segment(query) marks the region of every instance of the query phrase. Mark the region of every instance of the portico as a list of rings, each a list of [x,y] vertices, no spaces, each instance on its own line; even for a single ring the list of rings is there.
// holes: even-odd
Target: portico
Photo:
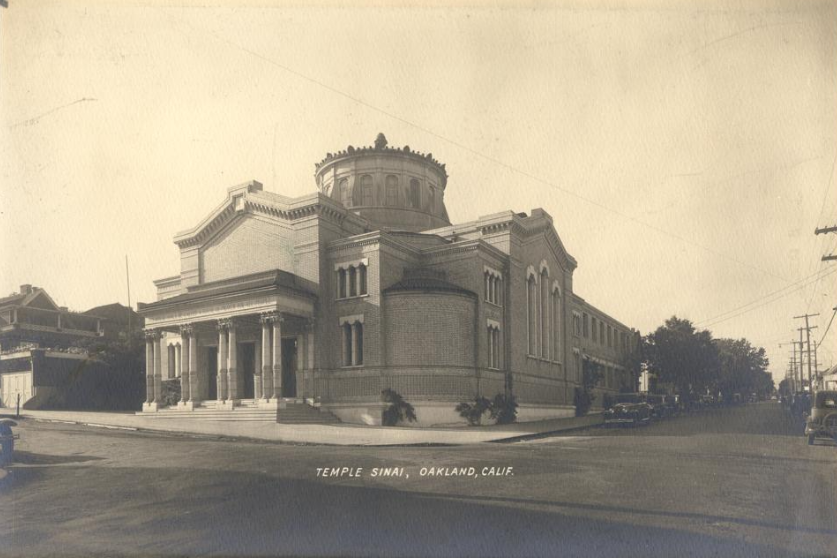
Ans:
[[[261,408],[279,408],[283,399],[306,399],[312,385],[314,346],[313,316],[315,296],[301,288],[289,273],[275,271],[190,289],[188,293],[143,306],[143,313],[146,317],[146,375],[147,397],[142,410],[153,413],[164,406],[163,400],[160,339],[164,332],[180,336],[179,349],[174,352],[179,359],[180,400],[174,408],[185,411],[201,407],[231,410],[237,406],[253,406]]]

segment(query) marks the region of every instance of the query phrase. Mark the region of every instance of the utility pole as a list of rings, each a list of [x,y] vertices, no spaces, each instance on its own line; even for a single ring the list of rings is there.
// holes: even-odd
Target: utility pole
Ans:
[[[804,349],[803,334],[804,328],[798,328],[800,338],[799,339],[799,365],[800,377],[802,388],[803,393],[804,391],[805,384],[804,371],[804,366],[803,359]]]
[[[831,233],[837,232],[837,225],[831,226],[820,228],[815,228],[815,235]],[[832,254],[822,256],[821,261],[832,261],[837,260],[837,255]]]
[[[808,377],[809,391],[813,392],[812,373],[812,358],[811,353],[810,330],[816,328],[817,326],[809,327],[809,317],[814,317],[819,315],[818,313],[816,314],[806,314],[802,316],[795,316],[794,319],[805,319],[805,329],[807,338],[808,368]],[[800,343],[802,339],[801,334],[803,328],[799,328],[800,332]]]

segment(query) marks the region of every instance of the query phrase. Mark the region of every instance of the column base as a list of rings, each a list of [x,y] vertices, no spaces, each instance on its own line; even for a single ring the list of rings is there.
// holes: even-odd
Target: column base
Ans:
[[[235,401],[231,399],[226,400],[217,402],[216,409],[223,410],[233,410],[235,406]]]
[[[280,408],[279,404],[280,400],[275,398],[270,399],[261,399],[257,400],[257,407],[264,409],[278,409]]]
[[[177,406],[178,410],[192,411],[199,406],[199,402],[193,401],[182,401],[178,402]]]
[[[147,403],[143,403],[142,410],[144,412],[156,412],[158,411],[160,407],[157,402],[149,402],[151,403],[145,402]]]

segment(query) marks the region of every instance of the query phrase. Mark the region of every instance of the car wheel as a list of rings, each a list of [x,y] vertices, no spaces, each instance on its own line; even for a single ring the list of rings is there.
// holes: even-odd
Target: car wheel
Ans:
[[[815,438],[815,434],[809,434],[808,437],[808,445],[814,445]]]

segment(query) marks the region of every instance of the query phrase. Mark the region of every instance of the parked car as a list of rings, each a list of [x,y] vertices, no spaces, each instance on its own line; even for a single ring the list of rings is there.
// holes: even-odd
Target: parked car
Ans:
[[[629,424],[633,425],[642,424],[647,424],[651,419],[651,408],[642,398],[640,394],[633,393],[631,394],[621,394],[617,395],[614,405],[603,413],[604,417],[604,421],[606,425],[615,424]]]
[[[664,402],[664,396],[662,395],[649,394],[645,396],[645,401],[650,407],[651,413],[651,417],[655,419],[661,419],[669,417],[669,411]]]
[[[808,444],[813,445],[816,438],[821,437],[831,438],[837,443],[837,391],[823,391],[816,392],[811,410],[811,413],[806,422],[805,433],[808,439]]]
[[[667,416],[677,416],[680,412],[680,405],[678,399],[676,395],[664,395],[663,398],[663,403],[667,411]]]

